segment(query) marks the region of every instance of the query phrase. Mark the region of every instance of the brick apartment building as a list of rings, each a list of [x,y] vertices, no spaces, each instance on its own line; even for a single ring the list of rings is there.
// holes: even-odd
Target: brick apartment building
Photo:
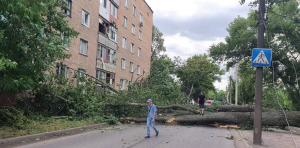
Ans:
[[[151,51],[152,36],[153,16],[153,12],[145,0],[121,0],[119,11],[119,22],[117,26],[118,28],[118,46],[119,48],[117,54],[117,71],[116,80],[119,81],[121,89],[127,89],[127,86],[131,83],[146,77],[150,73]]]
[[[128,84],[132,81],[146,76],[150,71],[152,33],[153,17],[153,12],[146,2],[145,0],[65,0],[67,3],[70,10],[62,10],[68,17],[69,26],[79,32],[78,37],[71,40],[69,45],[64,45],[66,52],[72,57],[56,64],[56,73],[70,77],[72,76],[68,73],[67,74],[68,69],[74,69],[79,71],[80,75],[87,74],[97,78],[117,89],[127,89]],[[61,37],[65,38],[63,33]]]

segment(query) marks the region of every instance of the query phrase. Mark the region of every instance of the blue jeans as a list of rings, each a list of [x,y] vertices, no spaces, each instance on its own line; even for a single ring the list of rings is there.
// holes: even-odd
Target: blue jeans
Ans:
[[[150,136],[150,123],[151,125],[151,126],[157,134],[158,131],[155,127],[155,122],[152,122],[152,119],[154,118],[151,118],[147,117],[147,136]]]

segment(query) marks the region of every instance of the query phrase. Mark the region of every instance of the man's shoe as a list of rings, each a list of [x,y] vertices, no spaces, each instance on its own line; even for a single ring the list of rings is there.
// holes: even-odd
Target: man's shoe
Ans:
[[[159,131],[156,132],[156,137],[158,137]]]
[[[150,136],[146,136],[143,138],[150,138]]]

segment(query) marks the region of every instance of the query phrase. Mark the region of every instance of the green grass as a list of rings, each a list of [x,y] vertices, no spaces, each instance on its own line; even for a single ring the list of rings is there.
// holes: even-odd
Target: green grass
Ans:
[[[15,129],[17,128],[7,126],[1,127],[0,128],[0,139],[4,139],[14,137],[22,136],[32,134],[54,131],[77,127],[90,125],[94,124],[101,123],[104,121],[102,117],[90,119],[73,119],[71,118],[61,119],[43,118],[39,117],[34,120],[29,124],[24,126],[24,128],[20,129]]]

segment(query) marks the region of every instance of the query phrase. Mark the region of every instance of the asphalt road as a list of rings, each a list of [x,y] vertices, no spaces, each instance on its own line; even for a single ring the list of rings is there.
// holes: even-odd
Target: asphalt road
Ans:
[[[56,139],[49,140],[27,145],[21,146],[17,148],[124,148],[190,148],[234,148],[234,141],[226,138],[231,136],[231,132],[225,129],[212,128],[208,127],[188,126],[172,126],[158,125],[156,126],[160,133],[158,137],[155,137],[155,132],[151,128],[151,138],[147,139],[143,139],[146,134],[146,125],[121,125],[123,126],[112,127],[107,129],[101,130],[92,131],[81,134],[64,137]]]

